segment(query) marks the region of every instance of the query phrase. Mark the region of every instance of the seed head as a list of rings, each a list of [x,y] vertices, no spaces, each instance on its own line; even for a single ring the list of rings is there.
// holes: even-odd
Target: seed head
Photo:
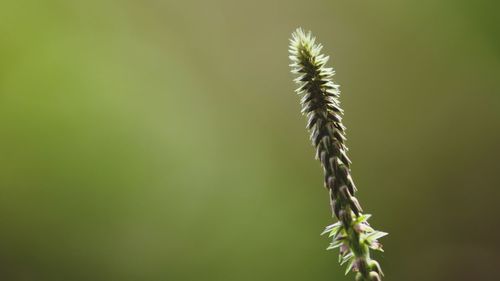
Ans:
[[[320,162],[324,172],[324,186],[328,189],[332,213],[339,221],[327,227],[323,233],[328,233],[333,240],[328,249],[340,248],[339,260],[341,264],[347,264],[346,275],[350,270],[357,271],[356,280],[381,280],[382,271],[378,262],[370,258],[370,249],[382,251],[381,245],[377,240],[388,233],[376,231],[367,223],[370,215],[362,214],[361,204],[355,196],[356,190],[350,168],[351,162],[347,155],[345,127],[342,123],[343,111],[340,106],[340,93],[339,86],[333,82],[334,70],[326,66],[329,57],[321,54],[322,45],[317,43],[311,32],[305,33],[300,27],[292,35],[289,49],[292,73],[299,75],[294,80],[299,86],[296,91],[301,97],[302,112],[307,118],[307,128],[310,132],[311,141],[316,150],[316,157]]]

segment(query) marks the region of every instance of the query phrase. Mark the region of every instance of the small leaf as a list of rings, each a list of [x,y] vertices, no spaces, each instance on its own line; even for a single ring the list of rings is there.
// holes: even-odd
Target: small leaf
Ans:
[[[344,243],[343,240],[334,240],[329,246],[327,249],[328,250],[334,249],[339,247]]]
[[[339,222],[337,222],[333,224],[326,227],[325,230],[320,234],[323,235],[332,231],[334,228],[342,226],[341,225],[341,223]]]
[[[367,224],[364,224],[364,228],[366,232],[370,233],[375,231],[374,229]]]
[[[354,263],[355,263],[355,259],[354,258],[350,260],[347,266],[345,273],[346,276],[352,268]]]
[[[360,215],[354,222],[354,224],[363,223],[363,222],[367,222],[368,220],[372,215],[370,214],[362,214],[364,215]]]
[[[332,230],[329,235],[329,237],[334,237],[340,235],[341,231],[343,230],[342,225],[339,225],[339,226],[333,229]]]
[[[349,253],[343,257],[342,262],[339,264],[342,265],[351,260],[352,259],[354,259],[354,256],[352,252]]]
[[[377,240],[380,238],[384,237],[384,236],[388,235],[388,233],[379,231],[375,231],[371,233],[370,233],[367,235],[366,235],[365,239],[372,241]]]

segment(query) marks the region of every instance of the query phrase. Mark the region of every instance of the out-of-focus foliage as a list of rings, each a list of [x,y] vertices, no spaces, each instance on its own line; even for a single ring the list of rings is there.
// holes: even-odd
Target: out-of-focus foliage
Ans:
[[[365,212],[377,214],[371,222],[392,234],[384,245],[386,252],[380,262],[389,280],[494,280],[498,263],[499,199],[500,137],[500,24],[495,1],[308,1],[180,1],[6,1],[0,2],[0,276],[2,280],[212,280],[216,281],[275,280],[333,280],[344,273],[318,236],[329,217],[327,194],[322,187],[321,171],[308,140],[289,71],[287,49],[289,34],[299,25],[312,30],[320,37],[338,72],[335,80],[342,85],[342,95],[353,173]]]

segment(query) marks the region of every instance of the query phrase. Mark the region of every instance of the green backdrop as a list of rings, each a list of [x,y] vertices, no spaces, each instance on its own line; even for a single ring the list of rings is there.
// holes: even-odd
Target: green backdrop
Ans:
[[[315,160],[288,67],[288,36],[298,25],[314,31],[337,71],[336,82],[340,84],[354,178],[359,189],[358,196],[374,227],[391,233],[382,240],[386,252],[378,256],[387,276],[385,280],[497,280],[500,261],[499,179],[500,157],[500,6],[492,1],[423,0],[419,1],[360,0],[298,1],[105,1],[6,1],[0,2],[0,279],[12,281],[157,280],[181,281],[352,280],[337,263],[337,252],[325,250],[329,239],[318,235],[332,221],[319,163]]]

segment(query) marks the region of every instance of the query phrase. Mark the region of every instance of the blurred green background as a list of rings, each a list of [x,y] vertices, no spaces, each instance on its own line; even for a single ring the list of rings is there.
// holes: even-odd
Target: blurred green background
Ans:
[[[287,52],[289,35],[298,25],[314,31],[337,71],[336,81],[341,87],[353,172],[365,212],[373,214],[372,225],[391,234],[383,240],[386,252],[378,256],[389,280],[497,280],[500,263],[499,176],[500,158],[500,6],[494,1],[368,1],[364,0],[292,1],[6,1],[0,3],[0,279],[16,281],[128,280],[217,281],[276,280],[351,280],[337,264],[337,252],[325,250],[329,239],[318,235],[331,220],[327,193],[322,184],[322,172],[310,144],[289,69]]]

